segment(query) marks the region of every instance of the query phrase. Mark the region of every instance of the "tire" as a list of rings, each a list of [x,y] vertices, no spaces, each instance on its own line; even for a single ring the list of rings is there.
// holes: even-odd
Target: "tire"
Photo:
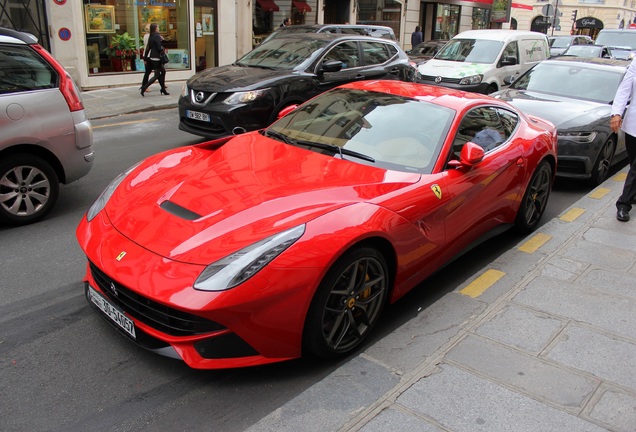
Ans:
[[[9,156],[0,161],[0,222],[16,226],[35,222],[43,218],[53,207],[58,199],[59,191],[59,180],[53,168],[43,159],[34,155],[21,154]]]
[[[344,254],[328,272],[318,288],[310,306],[306,319],[303,337],[303,352],[322,358],[331,359],[351,353],[364,341],[378,320],[388,296],[389,275],[385,257],[375,249],[370,247],[359,247]]]
[[[608,178],[616,146],[614,136],[610,136],[603,146],[592,169],[589,181],[592,186],[597,186],[604,182]]]
[[[523,234],[527,234],[535,230],[539,223],[546,209],[552,185],[552,169],[550,165],[547,161],[542,161],[533,174],[524,195],[516,217],[515,227],[518,232]]]

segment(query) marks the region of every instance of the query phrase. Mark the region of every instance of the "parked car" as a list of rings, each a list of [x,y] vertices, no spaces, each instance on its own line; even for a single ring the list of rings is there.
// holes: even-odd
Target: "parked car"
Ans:
[[[281,110],[288,106],[301,103],[326,90],[351,81],[374,79],[393,79],[407,81],[416,81],[417,72],[402,49],[393,41],[362,36],[325,33],[301,33],[273,39],[263,43],[231,65],[211,68],[198,73],[188,80],[179,101],[180,129],[198,135],[214,138],[230,135],[237,130],[251,130],[263,128],[276,119]]]
[[[587,44],[589,45],[573,45],[566,49],[561,55],[565,56],[569,56],[589,58],[612,58],[611,52],[609,48],[601,45]]]
[[[346,34],[361,35],[382,38],[397,41],[393,28],[387,26],[373,25],[332,24],[307,24],[305,25],[296,25],[280,27],[270,34],[263,42],[279,37],[292,34],[305,33],[327,33]]]
[[[556,131],[552,123],[527,115],[501,100],[432,86],[388,80],[354,82],[326,92],[296,108],[265,129],[155,154],[116,178],[90,208],[76,230],[78,241],[88,260],[85,289],[89,304],[127,338],[160,354],[181,359],[193,368],[228,368],[270,363],[308,355],[329,358],[350,354],[363,343],[377,322],[386,303],[393,303],[458,254],[505,227],[515,226],[525,234],[536,228],[546,208],[556,166]],[[475,130],[493,128],[500,138],[487,150],[473,142],[463,129]]]
[[[577,45],[590,45],[595,43],[593,39],[589,36],[583,35],[565,35],[563,36],[552,36],[548,38],[550,49],[550,56],[555,56],[563,54],[566,50],[572,46]]]
[[[92,125],[86,117],[78,88],[65,70],[37,41],[32,35],[0,27],[0,224],[21,225],[35,222],[43,218],[54,206],[59,196],[59,183],[66,184],[85,176],[92,167],[94,156],[92,145]]]
[[[586,180],[595,185],[602,183],[607,177],[611,166],[621,162],[627,157],[623,133],[614,134],[609,127],[612,100],[629,64],[628,62],[612,59],[565,57],[560,56],[540,63],[516,81],[506,90],[493,94],[493,96],[510,103],[526,113],[542,116],[555,124],[558,131],[558,165],[557,175],[561,177]]]
[[[431,59],[449,40],[429,40],[418,44],[414,47],[406,52],[410,60],[418,65],[427,61]]]
[[[625,47],[629,48],[633,51],[636,51],[636,31],[632,29],[602,29],[597,36],[595,43],[601,45],[612,47]]]
[[[500,89],[505,86],[504,79],[509,76],[519,76],[535,64],[548,57],[548,42],[545,34],[537,32],[514,30],[490,29],[486,30],[471,30],[462,32],[454,37],[430,60],[418,66],[421,82],[462,90],[488,94]]]

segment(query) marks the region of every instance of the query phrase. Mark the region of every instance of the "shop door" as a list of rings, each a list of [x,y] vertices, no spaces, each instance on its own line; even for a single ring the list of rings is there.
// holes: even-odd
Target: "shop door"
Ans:
[[[196,68],[196,72],[209,68],[218,66],[217,41],[216,29],[218,28],[217,9],[217,0],[194,0],[195,45],[194,49],[195,55],[194,59]]]

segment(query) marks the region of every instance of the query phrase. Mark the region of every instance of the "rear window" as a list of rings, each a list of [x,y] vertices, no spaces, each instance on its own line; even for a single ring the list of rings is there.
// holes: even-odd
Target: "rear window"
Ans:
[[[53,88],[57,86],[57,73],[48,63],[29,48],[25,46],[5,45],[0,43],[0,94],[14,93]]]

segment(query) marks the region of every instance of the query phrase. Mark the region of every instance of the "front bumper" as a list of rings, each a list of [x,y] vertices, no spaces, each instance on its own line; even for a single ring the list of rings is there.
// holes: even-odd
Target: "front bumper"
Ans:
[[[557,176],[563,178],[579,179],[583,180],[591,178],[594,164],[600,152],[603,142],[599,138],[590,143],[576,143],[569,140],[558,139],[558,147]]]

